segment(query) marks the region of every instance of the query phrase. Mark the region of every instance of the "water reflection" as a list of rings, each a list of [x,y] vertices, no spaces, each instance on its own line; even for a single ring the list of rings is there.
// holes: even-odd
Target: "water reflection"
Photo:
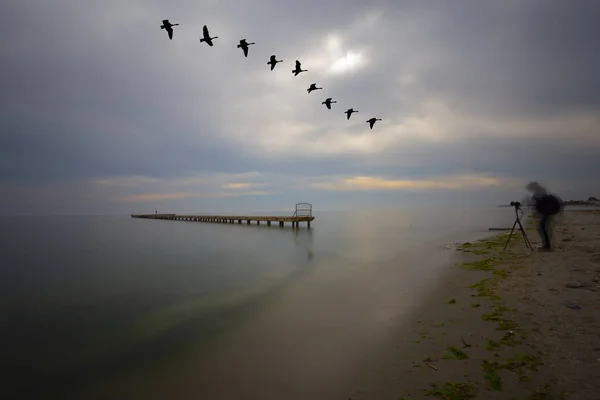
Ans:
[[[293,236],[295,244],[305,250],[307,254],[307,262],[310,262],[314,257],[313,247],[314,241],[314,229],[293,229]]]

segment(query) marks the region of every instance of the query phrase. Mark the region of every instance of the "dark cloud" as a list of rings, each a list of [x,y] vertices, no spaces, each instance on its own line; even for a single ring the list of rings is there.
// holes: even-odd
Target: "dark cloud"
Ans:
[[[465,1],[432,4],[421,1],[385,1],[370,3],[355,1],[301,2],[268,0],[252,2],[187,1],[130,3],[117,1],[7,1],[0,32],[2,36],[0,73],[4,77],[0,94],[0,186],[26,195],[31,186],[72,192],[94,179],[134,175],[176,179],[209,172],[239,173],[254,171],[311,177],[337,175],[406,176],[416,179],[461,172],[527,177],[533,175],[559,180],[594,180],[590,171],[599,166],[600,145],[581,124],[564,134],[541,132],[545,120],[598,114],[600,106],[600,57],[597,51],[600,28],[595,22],[600,6],[596,1]],[[456,121],[471,120],[470,126],[448,123],[446,140],[426,140],[406,122],[421,117],[426,125],[438,117],[429,104],[444,104]],[[339,57],[350,51],[362,53],[367,62],[363,68],[343,74],[330,74],[321,67],[334,61],[326,46],[327,37],[339,37]],[[359,151],[334,136],[357,140],[365,133],[382,136],[397,129],[405,136],[377,151]],[[489,128],[518,120],[523,123],[521,135],[498,135]],[[180,23],[171,42],[158,26],[164,17]],[[213,49],[197,41],[205,23],[218,38]],[[256,42],[246,60],[234,45],[243,37]],[[310,73],[292,77],[293,60],[301,59]],[[285,60],[272,73],[266,64],[271,53]],[[364,122],[371,114],[385,119],[371,132]],[[319,103],[327,96],[339,101],[330,112]],[[305,90],[314,81],[326,89],[307,95]],[[342,112],[350,107],[361,110],[348,122]],[[311,151],[317,143],[327,143],[331,152]]]

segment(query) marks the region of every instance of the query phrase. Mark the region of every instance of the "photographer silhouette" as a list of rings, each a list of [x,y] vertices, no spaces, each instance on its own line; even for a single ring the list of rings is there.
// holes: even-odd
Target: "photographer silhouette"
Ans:
[[[532,198],[534,202],[534,207],[539,218],[538,229],[543,244],[539,251],[552,251],[551,240],[551,224],[553,216],[559,213],[563,207],[559,198],[551,194],[537,182],[533,181],[526,185],[526,189],[533,194]]]

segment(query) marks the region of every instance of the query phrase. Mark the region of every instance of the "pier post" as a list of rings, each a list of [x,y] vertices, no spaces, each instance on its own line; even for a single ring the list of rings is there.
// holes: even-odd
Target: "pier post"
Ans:
[[[260,221],[258,220],[256,222],[258,226],[260,223]]]
[[[247,220],[247,224],[250,224],[250,220]]]
[[[280,227],[284,227],[284,221],[280,221],[279,224]]]
[[[241,218],[239,221],[238,219],[238,224],[241,224],[242,222]]]
[[[310,229],[310,221],[307,221],[307,228]]]
[[[271,221],[267,221],[267,225],[270,226],[271,226]]]

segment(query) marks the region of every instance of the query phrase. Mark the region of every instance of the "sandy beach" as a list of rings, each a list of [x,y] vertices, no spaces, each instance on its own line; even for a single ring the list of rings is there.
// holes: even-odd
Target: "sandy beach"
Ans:
[[[327,399],[376,400],[437,399],[458,400],[481,399],[598,399],[600,391],[600,330],[598,294],[600,275],[600,256],[595,252],[600,242],[600,211],[566,211],[554,222],[555,253],[529,252],[520,234],[513,237],[506,252],[502,252],[508,233],[460,245],[456,249],[433,251],[429,245],[365,268],[344,264],[345,269],[331,267],[313,271],[271,295],[265,305],[249,311],[228,334],[211,344],[211,351],[206,353],[190,348],[186,360],[155,370],[141,371],[136,375],[124,375],[61,398],[224,399]],[[527,233],[534,246],[539,245],[539,237],[531,220]],[[420,268],[403,268],[406,264]]]
[[[379,369],[368,375],[355,392],[349,395],[351,400],[372,399],[552,399],[600,399],[600,253],[600,211],[564,211],[554,222],[555,252],[529,252],[521,236],[513,237],[506,252],[502,252],[508,233],[473,243],[465,243],[457,249],[463,253],[452,278],[439,288],[439,294],[414,315],[414,319],[398,338],[394,349],[387,348]],[[528,238],[536,248],[540,242],[532,221],[528,221]]]

